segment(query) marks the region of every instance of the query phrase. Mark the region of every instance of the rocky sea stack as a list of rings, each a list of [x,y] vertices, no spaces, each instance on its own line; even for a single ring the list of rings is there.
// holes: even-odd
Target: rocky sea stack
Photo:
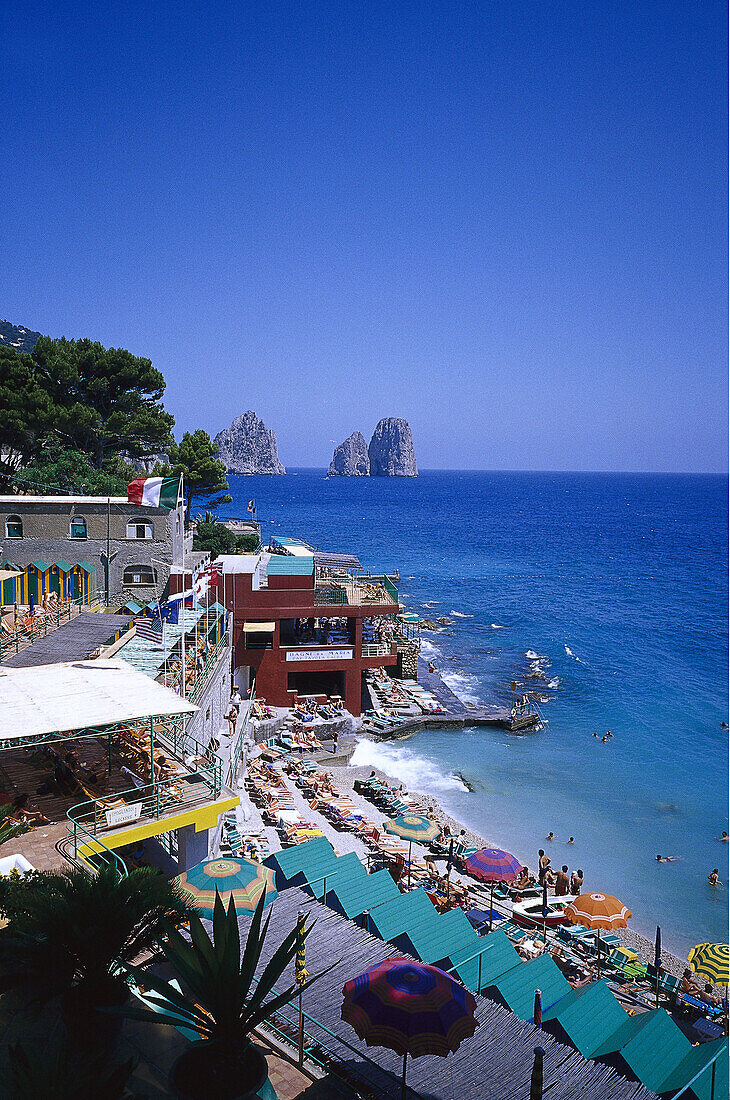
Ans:
[[[218,433],[215,440],[219,448],[218,458],[225,463],[228,473],[247,475],[283,475],[287,471],[278,458],[276,436],[273,430],[269,430],[253,411],[248,411],[234,419],[230,427]]]
[[[370,462],[367,445],[364,437],[361,432],[355,431],[342,443],[335,449],[332,460],[328,469],[328,476],[368,476],[370,472]]]
[[[369,445],[370,476],[379,476],[416,477],[418,473],[414,451],[410,426],[406,419],[398,417],[382,418],[376,427]]]

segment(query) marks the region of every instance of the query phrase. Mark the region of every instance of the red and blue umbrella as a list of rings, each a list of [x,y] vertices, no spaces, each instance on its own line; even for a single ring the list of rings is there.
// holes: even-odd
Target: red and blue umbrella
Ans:
[[[497,848],[484,848],[477,851],[465,859],[464,866],[467,873],[482,881],[489,882],[511,882],[518,878],[522,869],[522,864],[510,853]]]
[[[402,1096],[404,1096],[407,1058],[409,1054],[414,1058],[429,1054],[445,1057],[456,1050],[464,1039],[472,1036],[477,1026],[474,1016],[476,1001],[470,992],[439,968],[400,958],[393,958],[376,965],[344,985],[341,1018],[350,1024],[367,1046],[384,1046],[403,1056]]]
[[[520,862],[509,852],[496,848],[483,848],[475,852],[464,860],[464,866],[467,873],[482,881],[491,883],[490,911],[493,907],[493,896],[494,882],[511,882],[518,878],[522,869]],[[492,928],[491,916],[488,930]]]

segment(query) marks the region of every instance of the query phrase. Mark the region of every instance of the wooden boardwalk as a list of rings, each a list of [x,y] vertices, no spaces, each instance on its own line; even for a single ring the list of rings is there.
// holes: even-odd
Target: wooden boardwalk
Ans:
[[[651,1100],[655,1095],[637,1082],[628,1080],[606,1065],[586,1061],[580,1054],[486,998],[476,997],[479,1026],[474,1036],[462,1043],[458,1051],[447,1058],[424,1057],[408,1063],[409,1100],[417,1096],[426,1100],[529,1100],[534,1046],[545,1048],[545,1091],[551,1100],[574,1100],[578,1096],[599,1100]],[[384,1100],[399,1098],[402,1059],[389,1050],[376,1047],[366,1048],[352,1028],[341,1020],[342,988],[346,981],[389,957],[404,957],[390,944],[376,938],[294,887],[281,893],[270,909],[271,927],[260,964],[263,968],[287,932],[294,926],[298,909],[317,919],[307,941],[306,965],[311,975],[334,963],[333,969],[304,994],[304,1011],[335,1034],[335,1038],[308,1022],[309,1042],[318,1040],[332,1050],[351,1080],[359,1080]],[[243,941],[251,919],[242,916],[239,922]],[[295,1007],[286,1010],[290,1020],[296,1021]],[[281,988],[289,984],[284,977]]]

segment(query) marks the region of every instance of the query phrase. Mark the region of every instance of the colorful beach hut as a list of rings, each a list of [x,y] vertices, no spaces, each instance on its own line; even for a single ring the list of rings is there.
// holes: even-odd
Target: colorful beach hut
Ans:
[[[73,593],[72,597],[80,600],[85,603],[88,602],[90,596],[93,590],[93,577],[95,573],[95,566],[91,563],[87,561],[80,561],[73,569],[71,575],[73,587]]]
[[[58,597],[63,600],[68,599],[69,579],[74,567],[67,561],[62,559],[52,564],[50,571],[50,592],[55,592]]]

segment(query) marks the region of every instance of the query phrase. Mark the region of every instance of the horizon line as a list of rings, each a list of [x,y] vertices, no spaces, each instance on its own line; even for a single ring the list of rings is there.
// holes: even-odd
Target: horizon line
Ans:
[[[421,474],[432,473],[502,474],[558,474],[648,476],[675,477],[730,477],[730,470],[714,471],[619,470],[536,469],[494,468],[422,467],[416,476],[393,475],[389,476],[372,475],[333,475],[333,480],[374,480],[378,481],[395,480],[410,481]],[[281,477],[295,471],[327,472],[328,466],[302,466],[290,465],[284,475],[258,474],[244,474],[230,473],[225,476],[255,477]]]

